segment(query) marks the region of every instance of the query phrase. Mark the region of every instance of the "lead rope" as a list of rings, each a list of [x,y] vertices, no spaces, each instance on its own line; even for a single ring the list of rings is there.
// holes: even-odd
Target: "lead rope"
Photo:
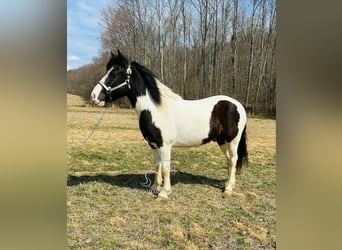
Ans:
[[[97,123],[94,127],[91,132],[81,145],[82,148],[87,142],[93,134],[98,127],[105,114],[109,107],[107,106],[99,119]]]
[[[127,84],[129,89],[131,88],[130,83],[130,77],[132,73],[130,62],[126,71],[127,75],[127,80],[126,78],[125,82],[114,88],[113,89],[109,88],[100,81],[99,83],[107,92],[107,93],[109,92],[110,101],[112,104],[112,98],[110,93],[114,90],[121,87],[126,84]],[[108,108],[108,106],[107,106],[104,111],[97,123],[89,135],[81,145],[81,147],[85,145],[95,131],[99,125],[102,119]]]

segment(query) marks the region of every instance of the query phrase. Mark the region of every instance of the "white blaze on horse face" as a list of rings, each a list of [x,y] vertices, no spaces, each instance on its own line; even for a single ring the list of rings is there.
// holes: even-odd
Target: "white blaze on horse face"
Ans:
[[[92,101],[99,106],[104,106],[105,104],[105,102],[99,100],[99,96],[103,89],[103,87],[99,84],[97,84],[93,89],[90,96]],[[103,76],[99,82],[102,82],[100,83],[104,84],[107,78],[110,73],[114,68],[113,66],[111,69],[107,71],[107,73]]]
[[[111,68],[107,71],[107,72],[101,79],[99,82],[103,84],[104,84],[111,71],[115,68],[113,67]]]

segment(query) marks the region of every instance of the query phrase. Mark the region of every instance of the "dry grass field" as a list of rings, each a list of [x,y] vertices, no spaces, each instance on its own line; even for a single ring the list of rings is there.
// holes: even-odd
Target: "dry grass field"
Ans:
[[[230,198],[223,195],[221,189],[227,177],[227,170],[225,158],[215,142],[200,147],[190,148],[172,148],[172,171],[171,179],[173,191],[168,200],[159,200],[139,183],[146,182],[145,173],[153,168],[152,153],[140,133],[135,110],[109,108],[99,126],[87,143],[82,145],[102,115],[103,109],[84,105],[84,101],[76,96],[68,95],[67,130],[67,165],[68,169],[67,192],[67,235],[69,249],[272,249],[276,247],[276,120],[249,118],[247,128],[249,159],[249,166],[244,166],[242,174],[237,176],[235,192]],[[153,175],[148,173],[147,177],[153,179]]]

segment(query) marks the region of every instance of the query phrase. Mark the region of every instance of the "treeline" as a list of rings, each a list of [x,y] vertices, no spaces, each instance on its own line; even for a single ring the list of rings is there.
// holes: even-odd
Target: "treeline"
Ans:
[[[108,57],[109,51],[118,48],[132,60],[142,63],[152,70],[162,82],[187,99],[197,99],[212,95],[223,94],[231,96],[241,101],[253,113],[275,116],[276,112],[276,70],[275,59],[276,37],[276,4],[275,0],[146,0],[116,0],[101,11],[103,31],[101,35],[102,45],[100,55],[93,63],[101,72],[94,70],[94,74],[84,81],[93,84],[104,74],[104,65]],[[70,78],[72,74],[68,74],[68,81],[75,82]]]

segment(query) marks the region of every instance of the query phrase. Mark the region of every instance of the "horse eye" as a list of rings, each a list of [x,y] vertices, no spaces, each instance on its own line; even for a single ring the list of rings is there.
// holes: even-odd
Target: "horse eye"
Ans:
[[[112,68],[111,74],[116,74],[117,72],[117,68],[113,67],[113,70]]]

